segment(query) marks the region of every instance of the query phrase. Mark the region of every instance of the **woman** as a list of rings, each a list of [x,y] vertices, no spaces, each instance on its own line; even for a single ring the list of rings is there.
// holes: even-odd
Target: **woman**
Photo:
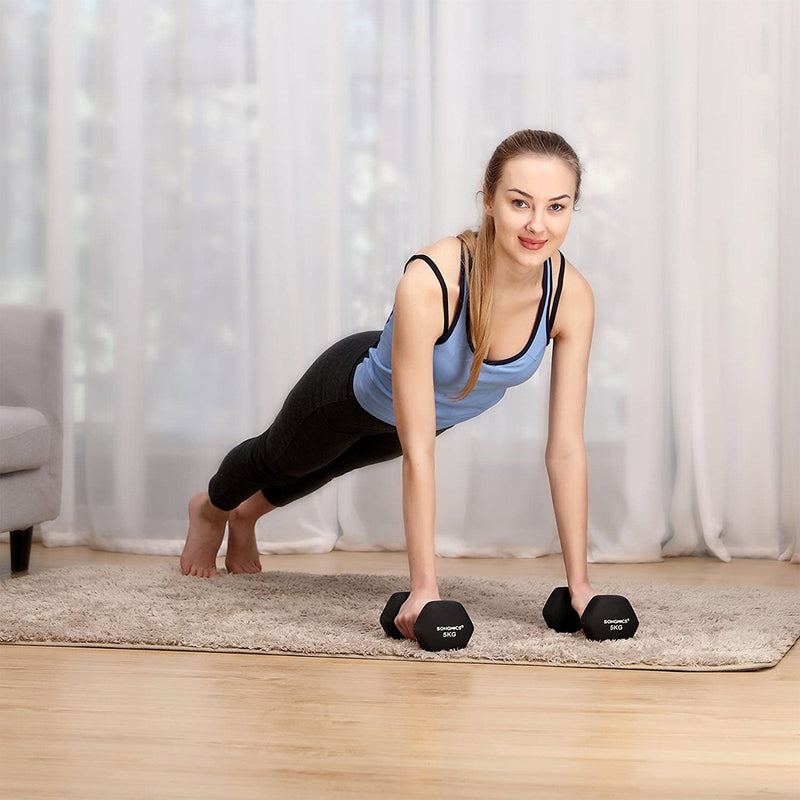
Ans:
[[[232,573],[261,571],[254,526],[258,517],[307,494],[332,479],[355,468],[402,456],[403,511],[410,572],[410,594],[394,621],[405,638],[414,639],[413,625],[424,604],[439,598],[434,559],[435,482],[434,477],[435,437],[452,425],[473,417],[500,400],[507,387],[525,381],[537,370],[551,338],[553,342],[546,463],[573,608],[580,616],[594,593],[589,583],[586,559],[587,499],[586,455],[583,434],[588,365],[594,321],[594,302],[590,285],[560,252],[580,190],[582,167],[576,153],[560,135],[547,131],[521,130],[500,142],[488,163],[483,184],[484,211],[480,229],[439,240],[410,258],[396,289],[394,308],[382,332],[355,333],[326,349],[294,387],[269,430],[235,447],[223,460],[207,491],[196,494],[189,503],[190,526],[181,559],[182,574],[209,577],[217,574],[215,562],[227,521],[229,533],[226,567]]]

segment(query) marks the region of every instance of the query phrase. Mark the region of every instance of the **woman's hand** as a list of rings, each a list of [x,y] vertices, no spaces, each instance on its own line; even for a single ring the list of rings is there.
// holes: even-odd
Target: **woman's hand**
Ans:
[[[405,638],[417,641],[413,628],[416,621],[423,607],[430,601],[436,601],[441,599],[437,588],[412,591],[407,599],[400,609],[394,621],[396,626]]]
[[[571,604],[580,617],[591,598],[598,594],[591,587],[588,583],[575,586],[569,588],[571,599]]]

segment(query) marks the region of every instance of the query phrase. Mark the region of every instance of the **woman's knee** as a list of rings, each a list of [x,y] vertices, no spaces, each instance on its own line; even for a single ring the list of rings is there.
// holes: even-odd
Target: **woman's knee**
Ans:
[[[258,491],[244,500],[231,511],[231,519],[257,520],[262,516],[277,508],[266,497],[260,488]]]

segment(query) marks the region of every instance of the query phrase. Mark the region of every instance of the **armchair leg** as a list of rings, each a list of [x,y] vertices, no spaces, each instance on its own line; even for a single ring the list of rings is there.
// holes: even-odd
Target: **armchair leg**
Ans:
[[[10,551],[11,569],[12,573],[17,572],[28,571],[29,565],[33,530],[33,526],[26,529],[13,531],[10,532]]]

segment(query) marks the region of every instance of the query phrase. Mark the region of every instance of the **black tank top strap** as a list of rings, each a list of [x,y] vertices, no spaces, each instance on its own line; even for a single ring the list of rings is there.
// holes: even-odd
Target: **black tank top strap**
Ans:
[[[449,324],[449,315],[448,292],[446,283],[438,267],[430,257],[424,254],[415,254],[407,261],[404,267],[404,272],[410,262],[416,259],[421,259],[426,261],[433,271],[439,281],[443,295],[443,307],[444,323],[443,332],[440,339],[447,335]]]
[[[551,338],[551,331],[554,323],[563,285],[563,279],[565,268],[565,256],[560,252],[561,258],[557,287],[554,295],[552,298],[550,312],[547,323],[547,341],[549,345]],[[552,294],[552,272],[551,270],[551,296]]]

